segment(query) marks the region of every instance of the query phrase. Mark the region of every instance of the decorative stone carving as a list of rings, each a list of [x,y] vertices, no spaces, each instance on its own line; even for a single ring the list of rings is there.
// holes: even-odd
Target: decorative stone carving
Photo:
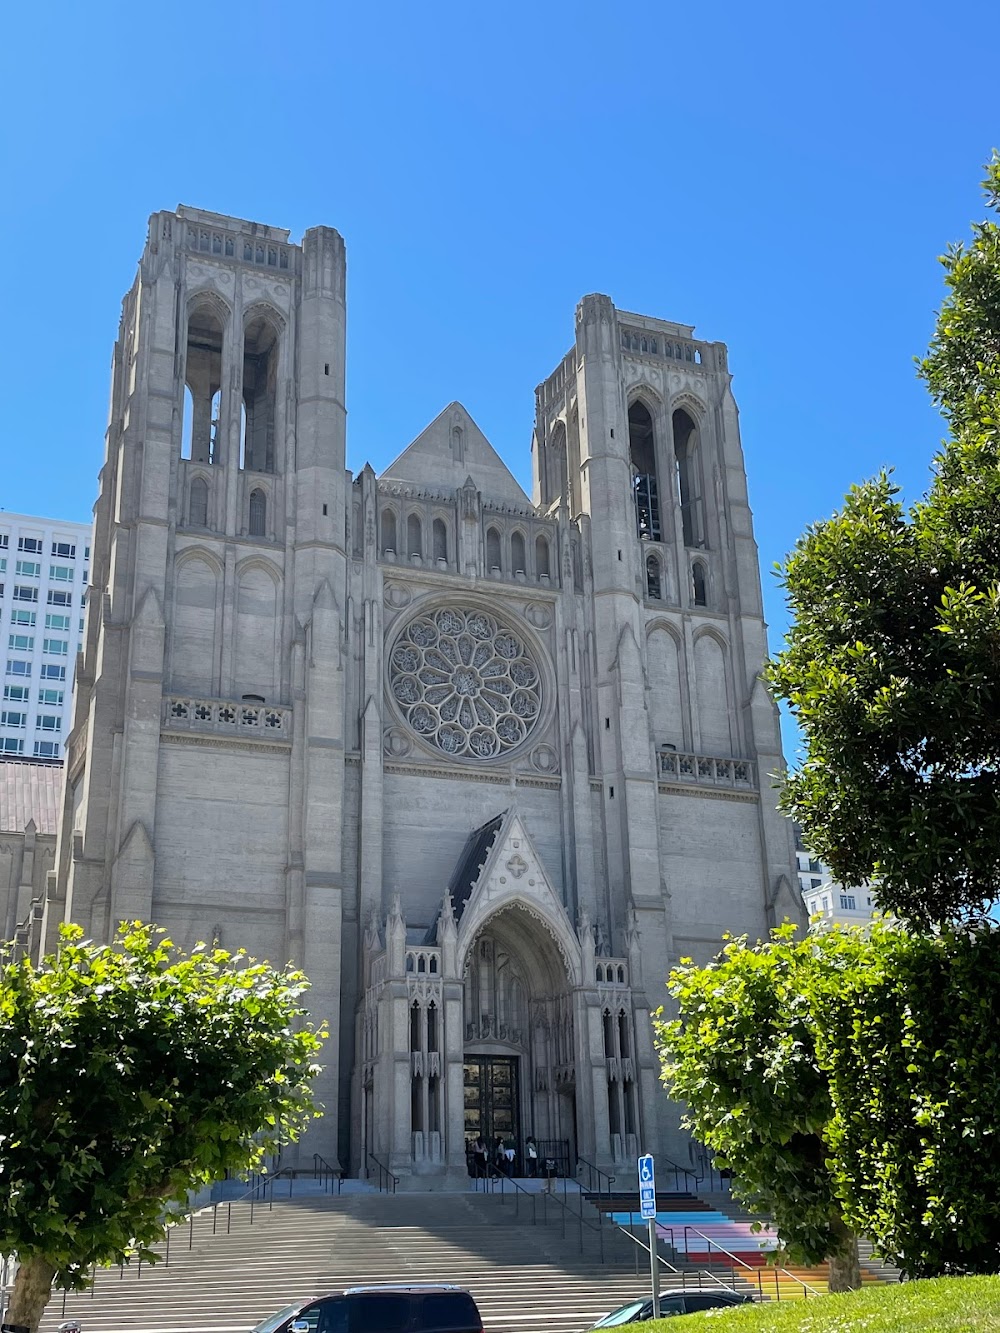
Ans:
[[[539,603],[533,602],[527,605],[524,612],[525,619],[537,629],[546,629],[552,624],[552,616],[549,607]]]
[[[558,757],[554,748],[546,743],[538,746],[531,752],[530,761],[533,768],[542,773],[555,773],[558,768]]]
[[[482,610],[446,607],[415,620],[401,633],[389,653],[389,683],[393,698],[410,727],[427,742],[451,756],[479,759],[501,758],[520,746],[534,729],[541,711],[541,673],[527,645],[514,630]]]
[[[385,584],[383,597],[386,605],[396,609],[402,609],[408,606],[412,600],[412,591],[404,585],[390,582]]]
[[[388,728],[384,734],[383,747],[384,754],[390,757],[397,758],[405,757],[412,750],[412,742],[399,728]]]

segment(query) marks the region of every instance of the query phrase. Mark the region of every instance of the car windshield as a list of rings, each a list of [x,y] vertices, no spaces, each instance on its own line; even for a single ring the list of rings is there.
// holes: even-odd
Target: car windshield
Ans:
[[[298,1311],[300,1305],[288,1305],[254,1327],[251,1333],[275,1333],[282,1323],[288,1319]]]
[[[646,1301],[633,1301],[613,1311],[593,1325],[595,1329],[613,1327],[630,1322],[639,1314]]]

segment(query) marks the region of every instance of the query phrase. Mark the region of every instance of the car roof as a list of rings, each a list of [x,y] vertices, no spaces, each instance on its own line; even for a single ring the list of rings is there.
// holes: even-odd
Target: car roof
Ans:
[[[468,1291],[464,1288],[454,1284],[399,1283],[393,1284],[360,1285],[344,1288],[339,1291],[327,1293],[329,1295],[346,1295],[376,1293],[411,1293],[415,1294],[455,1292],[469,1295]]]

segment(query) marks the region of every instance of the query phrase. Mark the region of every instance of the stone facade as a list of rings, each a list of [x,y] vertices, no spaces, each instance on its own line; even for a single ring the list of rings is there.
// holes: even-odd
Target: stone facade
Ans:
[[[537,391],[530,500],[462,405],[450,404],[381,476],[345,471],[345,249],[335,230],[312,228],[298,247],[282,230],[184,208],[155,215],[115,346],[111,411],[93,541],[92,588],[68,754],[57,868],[49,880],[45,930],[65,916],[104,936],[121,917],[153,918],[185,946],[212,937],[278,962],[291,957],[311,975],[313,1009],[332,1026],[319,1093],[327,1112],[304,1146],[356,1173],[382,1162],[403,1178],[442,1183],[464,1175],[467,1141],[477,1128],[608,1167],[647,1147],[676,1156],[689,1150],[658,1082],[649,1021],[672,959],[713,954],[724,930],[759,934],[778,918],[801,915],[790,826],[777,814],[769,775],[781,767],[777,714],[757,678],[766,649],[757,558],[725,346],[695,340],[692,328],[619,312],[604,295],[580,302],[573,348]]]

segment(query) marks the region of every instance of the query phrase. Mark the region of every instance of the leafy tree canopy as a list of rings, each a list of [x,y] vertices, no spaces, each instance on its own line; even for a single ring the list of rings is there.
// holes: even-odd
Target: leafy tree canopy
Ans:
[[[191,1192],[229,1172],[240,1173],[299,1134],[315,1111],[309,1089],[322,1036],[304,1020],[305,976],[290,969],[279,971],[238,954],[200,946],[185,957],[155,928],[135,923],[123,928],[110,947],[85,942],[78,927],[64,927],[60,950],[36,968],[27,960],[8,962],[0,969],[0,1251],[21,1260],[7,1322],[35,1330],[54,1281],[62,1286],[84,1286],[90,1265],[122,1262],[162,1237],[169,1206],[182,1207]]]
[[[1000,226],[990,220],[977,226],[968,246],[953,246],[943,258],[949,292],[922,373],[951,426],[952,436],[935,459],[935,475],[926,497],[907,510],[887,473],[852,489],[838,514],[807,529],[780,571],[794,618],[786,644],[766,673],[773,691],[790,705],[807,739],[807,761],[785,783],[782,807],[802,825],[808,844],[844,883],[872,880],[879,905],[921,928],[980,915],[1000,893]],[[990,205],[1000,210],[1000,158],[994,157],[985,185]]]
[[[668,988],[678,1007],[677,1019],[656,1023],[664,1079],[671,1095],[687,1104],[687,1126],[737,1174],[737,1189],[750,1205],[769,1213],[792,1260],[814,1263],[829,1256],[834,1289],[858,1284],[854,1232],[871,1236],[884,1254],[913,1276],[1000,1270],[1000,932],[989,925],[916,937],[900,926],[877,921],[869,932],[834,930],[796,941],[793,927],[779,928],[765,945],[733,940],[708,968],[686,963],[672,973]]]

